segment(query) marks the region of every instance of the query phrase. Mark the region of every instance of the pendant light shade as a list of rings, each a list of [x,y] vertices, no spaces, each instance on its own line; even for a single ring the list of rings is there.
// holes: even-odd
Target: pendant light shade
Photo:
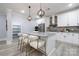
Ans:
[[[40,9],[37,13],[37,14],[39,17],[43,17],[45,15],[45,11],[43,9],[42,11],[41,5],[40,3]]]
[[[30,16],[28,16],[28,20],[31,21],[32,19],[32,17]]]
[[[31,6],[29,6],[29,15],[27,19],[29,20],[27,21],[31,21],[32,19],[31,15],[30,14],[30,10]]]

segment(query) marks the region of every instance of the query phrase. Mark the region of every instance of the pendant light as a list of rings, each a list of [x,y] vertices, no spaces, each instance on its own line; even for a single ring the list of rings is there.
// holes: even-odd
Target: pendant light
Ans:
[[[43,17],[45,15],[45,11],[43,9],[42,11],[41,2],[40,5],[40,9],[37,13],[37,14],[39,17]]]
[[[31,15],[30,14],[30,10],[31,6],[27,7],[29,8],[29,12],[28,21],[31,21],[32,19]]]

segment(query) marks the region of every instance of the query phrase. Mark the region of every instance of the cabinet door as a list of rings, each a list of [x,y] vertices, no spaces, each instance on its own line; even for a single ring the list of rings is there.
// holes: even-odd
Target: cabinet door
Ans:
[[[46,28],[48,28],[50,23],[49,22],[49,17],[45,17],[45,31],[49,30]]]
[[[65,13],[66,14],[62,14],[58,16],[58,26],[67,26],[68,15]]]
[[[58,26],[63,26],[62,23],[63,22],[62,19],[63,16],[62,15],[58,15]]]
[[[65,42],[70,43],[74,42],[73,41],[73,35],[72,37],[71,33],[65,33],[64,38]]]
[[[68,14],[66,12],[63,16],[63,24],[64,26],[68,26]]]
[[[63,33],[61,33],[61,32],[57,34],[57,40],[62,41],[64,40]]]
[[[78,34],[74,33],[69,33],[67,34],[66,32],[65,37],[65,41],[69,43],[76,44],[78,44],[79,40],[78,39]]]
[[[50,23],[49,21],[49,17],[46,17],[45,19],[45,23],[46,27],[49,27]]]
[[[78,35],[78,44],[79,42],[79,33]]]
[[[79,10],[77,10],[77,26],[79,26]]]
[[[73,37],[73,43],[75,44],[79,44],[79,40],[78,35],[77,33],[73,33],[72,37],[73,35],[74,39]]]
[[[75,11],[70,12],[68,14],[69,22],[69,26],[77,26],[77,12]]]

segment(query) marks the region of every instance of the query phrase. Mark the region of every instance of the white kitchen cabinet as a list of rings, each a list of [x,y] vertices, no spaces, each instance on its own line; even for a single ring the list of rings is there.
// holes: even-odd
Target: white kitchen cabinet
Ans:
[[[45,17],[45,31],[49,30],[47,28],[49,27],[50,23],[49,19],[50,21],[49,17]]]
[[[77,10],[77,26],[79,26],[79,10]]]
[[[63,38],[64,36],[64,42],[71,43],[73,42],[73,37],[71,33],[64,33]]]
[[[78,44],[79,42],[79,32],[78,34]]]
[[[75,33],[64,33],[63,38],[64,36],[64,42],[67,42],[73,44],[78,44],[79,46],[79,34]]]
[[[65,33],[65,41],[72,44],[76,44],[79,45],[79,34],[77,33]]]
[[[58,26],[67,26],[68,23],[67,19],[68,21],[68,15],[65,13],[66,14],[62,14],[58,16]]]
[[[77,11],[72,11],[68,13],[68,18],[69,26],[77,26]]]
[[[75,10],[76,11],[72,11],[58,15],[58,26],[78,26],[79,22],[79,18],[78,14],[79,16],[79,11]]]
[[[64,40],[63,33],[62,32],[58,32],[56,36],[58,38],[55,40],[62,41]]]
[[[75,33],[73,33],[73,45],[74,43],[79,44],[79,34]]]
[[[63,16],[62,15],[58,15],[58,26],[63,26],[62,23],[63,22],[62,19]]]
[[[79,46],[79,34],[77,33],[63,33],[61,32],[57,34],[57,39],[56,40],[67,43],[74,44],[78,44]]]

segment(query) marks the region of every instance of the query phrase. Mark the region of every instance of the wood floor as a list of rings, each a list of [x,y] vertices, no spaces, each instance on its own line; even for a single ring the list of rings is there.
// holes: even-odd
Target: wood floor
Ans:
[[[24,51],[24,52],[22,52],[19,50],[19,48],[18,48],[18,42],[17,41],[16,42],[14,40],[12,44],[9,44],[9,45],[5,44],[5,42],[4,42],[0,44],[0,56],[26,56],[26,52]],[[43,54],[40,52],[31,47],[30,47],[28,49],[31,48],[31,50],[30,51],[32,51],[33,50],[33,52],[32,53],[30,53],[30,55],[27,56],[43,56]],[[29,53],[29,51],[27,53]],[[4,44],[3,43],[4,43]]]
[[[56,48],[55,52],[52,53],[51,56],[79,56],[79,46],[74,45],[70,44],[57,41],[56,46],[57,50]],[[0,56],[26,56],[26,52],[25,51],[23,52],[22,53],[18,47],[18,43],[15,39],[15,42],[14,40],[12,44],[8,44],[8,45],[4,43],[6,42],[1,42],[0,45]],[[33,51],[33,52],[29,54],[29,51],[27,51],[27,56],[46,56],[44,54],[39,51],[38,51],[33,48],[29,46],[28,50]]]

